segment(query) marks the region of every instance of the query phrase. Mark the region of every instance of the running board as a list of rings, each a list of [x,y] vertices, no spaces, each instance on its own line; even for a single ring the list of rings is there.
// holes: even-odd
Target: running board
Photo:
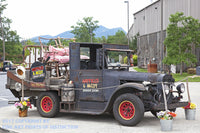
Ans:
[[[91,110],[93,111],[89,110],[91,111],[87,110],[80,110],[76,109],[75,104],[75,102],[60,102],[60,112],[69,113],[73,113],[84,114],[95,115],[99,115],[103,113],[102,111],[96,110]]]
[[[100,111],[85,111],[87,110],[81,111],[76,110],[70,111],[65,110],[61,110],[59,111],[65,113],[69,113],[82,114],[95,115],[100,115],[104,113]]]

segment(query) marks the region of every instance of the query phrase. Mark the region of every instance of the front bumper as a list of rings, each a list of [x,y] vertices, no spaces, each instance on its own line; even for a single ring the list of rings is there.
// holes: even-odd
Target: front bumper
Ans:
[[[188,102],[180,102],[176,103],[168,104],[167,107],[169,109],[174,109],[180,107],[184,107],[188,105]],[[154,108],[151,109],[156,110],[165,110],[165,106],[164,103],[159,103],[161,104],[158,104],[152,107]]]

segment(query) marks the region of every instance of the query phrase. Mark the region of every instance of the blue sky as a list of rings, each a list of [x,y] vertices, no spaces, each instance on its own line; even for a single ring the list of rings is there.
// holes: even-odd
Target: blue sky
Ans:
[[[82,20],[83,17],[94,17],[94,20],[98,20],[100,25],[102,25],[108,28],[112,28],[121,27],[127,32],[127,4],[122,0],[7,0],[8,5],[6,10],[4,11],[4,15],[13,20],[11,26],[12,30],[16,30],[20,37],[26,39],[31,38],[35,36],[42,35],[56,35],[65,31],[71,30],[71,26],[76,24],[77,20]],[[129,22],[131,27],[133,20],[133,13],[140,10],[153,2],[157,0],[129,0]]]

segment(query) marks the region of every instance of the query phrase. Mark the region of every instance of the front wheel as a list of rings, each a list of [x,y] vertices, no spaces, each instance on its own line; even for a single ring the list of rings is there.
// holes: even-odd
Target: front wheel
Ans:
[[[60,102],[58,95],[56,93],[52,92],[42,92],[38,97],[36,104],[37,108],[38,111],[41,116],[51,118],[49,117],[53,117],[58,114],[59,110],[59,100]]]
[[[127,93],[119,96],[115,101],[113,107],[113,113],[116,120],[121,124],[127,126],[133,126],[139,123],[142,119],[144,115],[144,105],[142,101],[135,95],[133,94]]]

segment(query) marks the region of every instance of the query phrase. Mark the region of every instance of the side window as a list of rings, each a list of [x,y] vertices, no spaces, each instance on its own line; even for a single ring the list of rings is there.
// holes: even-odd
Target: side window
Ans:
[[[80,69],[88,69],[88,63],[90,60],[90,48],[88,47],[80,47]]]
[[[90,48],[88,47],[80,47],[80,54],[81,56],[86,58],[87,59],[91,58],[90,57]]]
[[[101,45],[97,45],[93,44],[95,45],[84,45],[81,47],[80,48],[80,69],[91,69],[95,70],[93,69],[98,69],[97,64],[97,53],[98,55],[97,49],[101,48]]]

